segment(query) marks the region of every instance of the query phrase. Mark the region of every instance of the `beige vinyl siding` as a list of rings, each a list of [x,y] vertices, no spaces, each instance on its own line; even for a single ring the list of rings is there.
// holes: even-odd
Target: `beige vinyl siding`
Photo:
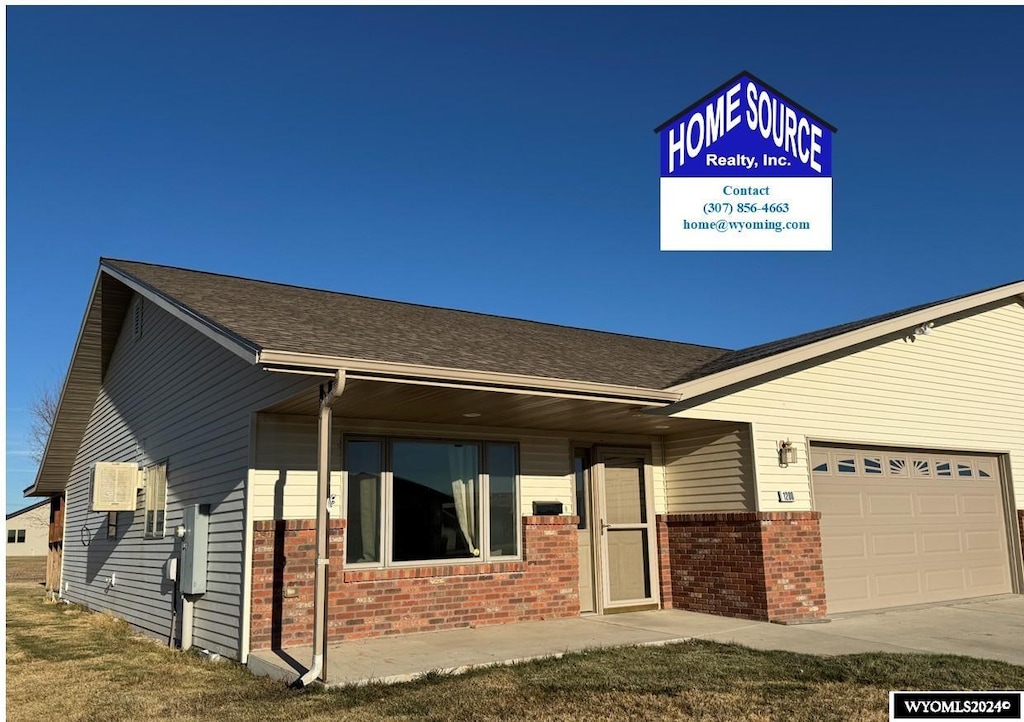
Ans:
[[[568,438],[558,438],[527,437],[520,440],[520,456],[521,502],[522,514],[527,515],[532,514],[532,501],[562,501],[564,513],[570,515],[575,514],[575,488],[572,473],[572,451]]]
[[[341,438],[344,433],[353,434],[515,441],[520,447],[520,508],[523,515],[532,514],[533,501],[561,501],[565,515],[575,514],[575,488],[572,473],[572,448],[574,444],[590,445],[599,439],[592,435],[546,434],[542,431],[498,428],[384,422],[339,418],[333,421],[332,468],[340,469]],[[254,520],[312,518],[315,514],[315,488],[316,420],[312,417],[260,414],[257,421],[256,464],[254,471]],[[605,443],[652,446],[652,438],[623,435],[610,438],[603,434],[599,440]],[[338,472],[332,474],[332,492],[341,497],[342,474]],[[660,477],[660,469],[655,467],[656,482]],[[275,513],[276,508],[283,510],[283,517]],[[284,495],[275,501],[275,492]],[[656,500],[659,494],[656,484]]]
[[[257,422],[256,468],[254,472],[254,520],[314,518],[315,514],[317,419],[298,416],[259,414]],[[341,464],[341,440],[343,432],[372,435],[443,437],[447,438],[512,440],[518,442],[520,451],[520,494],[522,514],[531,514],[533,500],[562,501],[567,515],[573,513],[574,495],[570,477],[571,461],[568,438],[511,435],[473,428],[407,426],[338,419],[332,425],[332,468],[340,470],[332,473],[332,492],[341,498],[342,481]]]
[[[914,337],[913,342],[896,339],[737,392],[679,413],[683,417],[753,421],[760,508],[764,510],[811,509],[806,439],[844,441],[853,443],[1009,453],[1017,508],[1024,508],[1024,385],[1021,372],[1024,355],[1024,308],[1017,302],[937,326],[927,335]],[[784,469],[779,466],[776,442],[789,438],[797,447],[798,461]],[[776,491],[793,490],[797,503],[779,504]]]
[[[314,519],[317,484],[317,451],[318,435],[316,418],[290,415],[258,414],[256,422],[256,438],[253,505],[253,520]],[[341,512],[341,429],[334,424],[332,431],[331,466],[332,470],[330,492],[336,499],[336,505],[328,513],[333,516]]]
[[[48,503],[18,514],[6,520],[7,532],[23,530],[25,534],[24,542],[7,543],[5,554],[9,557],[46,556],[48,552],[50,505]]]
[[[747,424],[733,423],[714,423],[692,429],[684,436],[665,439],[665,480],[667,513],[719,511],[754,511],[754,479],[750,429]]]
[[[249,428],[251,412],[308,388],[316,394],[316,382],[296,375],[271,374],[257,369],[147,301],[142,336],[133,340],[130,313],[125,320],[78,452],[68,484],[63,578],[71,601],[117,614],[151,635],[167,640],[170,629],[172,584],[165,579],[164,563],[178,552],[172,530],[181,523],[183,507],[193,504],[210,504],[208,592],[195,601],[194,645],[238,659],[240,648],[244,532],[244,491],[249,465]],[[167,535],[161,539],[144,539],[144,491],[138,493],[136,511],[118,513],[117,539],[107,539],[107,513],[89,511],[91,468],[96,461],[136,462],[142,466],[168,462]],[[116,585],[108,589],[108,579],[116,573]]]

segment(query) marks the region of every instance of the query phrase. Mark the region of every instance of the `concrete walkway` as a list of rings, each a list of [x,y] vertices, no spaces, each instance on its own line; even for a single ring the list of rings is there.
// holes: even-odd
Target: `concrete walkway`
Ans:
[[[830,655],[877,652],[957,654],[1004,661],[1024,666],[1024,596],[1015,595],[846,616],[827,623],[785,626],[675,610],[650,611],[417,634],[330,644],[327,657],[328,685],[362,684],[371,681],[391,683],[410,680],[430,671],[460,672],[475,668],[604,647],[664,644],[698,638],[741,644],[748,647]],[[253,673],[293,682],[311,661],[311,646],[251,653],[248,664]]]

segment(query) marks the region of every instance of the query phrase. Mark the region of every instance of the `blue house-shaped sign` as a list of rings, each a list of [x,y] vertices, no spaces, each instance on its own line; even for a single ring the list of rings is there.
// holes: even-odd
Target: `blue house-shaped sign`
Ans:
[[[828,178],[832,175],[831,152],[835,127],[745,70],[654,129],[660,136],[662,178],[679,177],[805,177]]]

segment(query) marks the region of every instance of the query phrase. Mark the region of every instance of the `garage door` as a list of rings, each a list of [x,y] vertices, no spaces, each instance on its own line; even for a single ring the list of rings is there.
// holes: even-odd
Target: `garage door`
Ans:
[[[835,613],[948,600],[1011,592],[1011,584],[1005,515],[997,462],[994,457],[963,454],[922,453],[893,450],[814,446],[811,453],[814,504],[821,513],[822,544],[828,611]]]

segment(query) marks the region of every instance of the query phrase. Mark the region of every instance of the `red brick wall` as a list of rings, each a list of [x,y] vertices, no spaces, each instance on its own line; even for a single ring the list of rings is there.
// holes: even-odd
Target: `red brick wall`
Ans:
[[[826,616],[826,601],[820,529],[820,512],[778,512],[759,514],[766,589],[768,620],[780,622],[820,618]]]
[[[523,559],[517,561],[346,571],[343,565],[344,520],[332,520],[328,577],[328,639],[334,641],[413,632],[575,616],[579,614],[577,531],[577,517],[529,517],[523,519]],[[314,522],[310,520],[255,522],[254,533],[253,574],[250,645],[253,650],[310,644],[313,614]]]
[[[757,620],[788,621],[817,618],[825,615],[825,599],[818,512],[789,512],[761,513],[734,513],[675,514],[658,517],[659,552],[661,556],[663,599],[670,600],[671,606],[689,610]]]

